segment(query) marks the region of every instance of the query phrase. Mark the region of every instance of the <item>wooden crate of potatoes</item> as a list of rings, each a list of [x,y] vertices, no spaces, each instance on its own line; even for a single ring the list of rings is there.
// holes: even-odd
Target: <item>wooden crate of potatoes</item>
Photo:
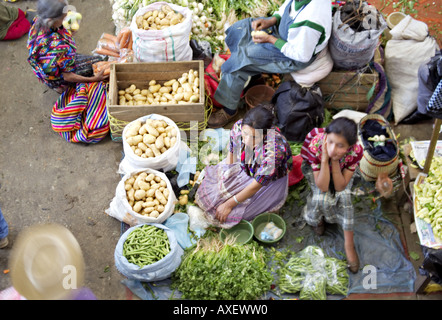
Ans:
[[[124,125],[141,117],[151,114],[159,114],[167,117],[176,122],[189,122],[196,121],[205,122],[204,63],[201,59],[196,61],[136,63],[115,64],[111,66],[108,100],[108,111],[110,122],[112,138],[121,137]]]

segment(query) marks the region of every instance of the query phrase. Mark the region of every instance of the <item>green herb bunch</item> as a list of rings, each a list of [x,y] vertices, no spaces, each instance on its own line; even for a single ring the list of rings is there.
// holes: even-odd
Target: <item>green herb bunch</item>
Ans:
[[[227,237],[224,242],[215,237],[199,239],[195,247],[186,250],[181,264],[172,277],[172,288],[181,292],[184,299],[201,300],[250,300],[259,298],[270,289],[273,278],[267,267],[266,254],[263,248],[254,242],[246,245],[235,243],[235,238]]]

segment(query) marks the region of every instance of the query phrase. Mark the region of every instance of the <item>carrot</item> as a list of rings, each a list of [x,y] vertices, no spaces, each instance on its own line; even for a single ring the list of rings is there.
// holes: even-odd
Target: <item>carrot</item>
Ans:
[[[103,73],[103,75],[110,75],[110,66],[106,69],[105,70]]]
[[[129,31],[130,32],[124,31],[121,40],[119,43],[120,48],[127,48],[129,39],[130,35],[131,37],[131,32]]]
[[[105,55],[115,57],[120,57],[118,56],[120,55],[115,52],[107,49],[101,48],[97,48],[95,49],[95,53],[96,53],[100,55]]]
[[[120,31],[117,36],[117,38],[116,43],[119,44],[121,43],[121,39],[123,35],[123,33],[124,32]]]
[[[133,43],[132,34],[131,32],[130,37],[129,44],[127,48],[130,50],[133,50]]]
[[[117,45],[113,42],[107,39],[100,39],[98,43],[97,47],[105,49],[112,51],[113,51],[118,54],[120,53],[120,51]]]
[[[115,44],[117,40],[117,36],[106,33],[103,33],[101,38],[107,39],[113,41]]]
[[[104,65],[108,63],[108,61],[99,61],[95,63],[94,62],[93,66],[99,67]]]

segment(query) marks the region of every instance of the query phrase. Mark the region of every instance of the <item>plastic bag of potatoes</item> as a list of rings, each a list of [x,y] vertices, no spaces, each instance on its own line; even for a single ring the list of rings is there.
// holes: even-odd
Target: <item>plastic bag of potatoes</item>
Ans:
[[[125,174],[118,184],[116,190],[116,194],[109,207],[105,212],[109,215],[131,226],[141,223],[162,223],[168,219],[173,213],[175,206],[177,200],[170,182],[165,174],[156,170],[150,169],[138,169]]]
[[[165,172],[175,169],[177,165],[179,156],[181,141],[181,133],[176,123],[169,118],[158,114],[152,114],[133,121],[126,125],[123,130],[122,137],[123,148],[125,156],[121,162],[119,168],[120,173],[124,174],[135,169],[141,169],[148,168],[158,170],[162,170]]]

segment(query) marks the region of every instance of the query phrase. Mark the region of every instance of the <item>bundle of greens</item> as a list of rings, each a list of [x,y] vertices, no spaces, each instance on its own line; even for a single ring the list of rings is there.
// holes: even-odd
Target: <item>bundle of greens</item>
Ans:
[[[266,255],[264,249],[255,243],[242,245],[235,243],[235,237],[227,237],[223,243],[216,235],[199,239],[195,247],[187,249],[182,259],[182,263],[172,276],[172,288],[181,292],[184,299],[210,300],[250,300],[259,298],[270,289],[273,278],[267,267]]]
[[[299,298],[302,300],[326,300],[326,294],[337,294],[346,296],[348,291],[348,274],[345,262],[338,259],[326,256],[321,248],[314,246],[309,246],[290,258],[283,268],[278,271],[279,275],[278,285],[281,292],[294,294],[299,292]]]

